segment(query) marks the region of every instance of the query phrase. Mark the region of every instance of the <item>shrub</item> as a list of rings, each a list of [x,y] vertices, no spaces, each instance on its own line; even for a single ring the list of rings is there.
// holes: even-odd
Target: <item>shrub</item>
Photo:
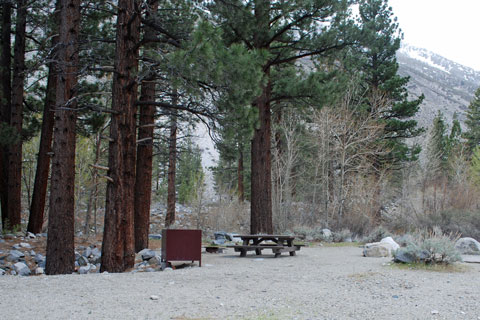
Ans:
[[[428,234],[423,236],[419,235],[416,239],[409,242],[406,247],[402,247],[394,252],[394,261],[402,263],[414,263],[437,264],[450,264],[457,261],[461,261],[460,253],[455,248],[455,241],[459,238],[450,234],[444,234],[437,231],[428,232]]]
[[[342,230],[337,232],[333,232],[333,242],[351,242],[352,240],[352,232],[348,229],[342,229]]]
[[[368,236],[364,237],[362,242],[369,243],[374,242],[378,242],[384,238],[392,235],[386,228],[382,226],[379,226],[373,230]]]

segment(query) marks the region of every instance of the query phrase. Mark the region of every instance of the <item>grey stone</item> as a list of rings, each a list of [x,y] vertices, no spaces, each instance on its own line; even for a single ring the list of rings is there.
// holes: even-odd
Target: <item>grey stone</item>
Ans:
[[[90,271],[91,267],[89,263],[88,265],[80,267],[78,272],[80,273],[78,274],[86,274]]]
[[[159,256],[156,256],[152,257],[152,258],[148,260],[148,265],[153,266],[160,266],[161,264],[161,258]]]
[[[224,245],[226,243],[226,239],[216,239],[212,241],[213,244],[218,245]]]
[[[45,256],[43,256],[43,255],[39,253],[34,256],[34,260],[37,264],[41,263],[41,262],[46,260]]]
[[[466,237],[465,238],[461,238],[456,241],[455,247],[461,254],[468,255],[480,255],[480,243],[476,240],[472,238]]]
[[[101,256],[101,251],[96,247],[92,249],[92,255],[95,256]]]
[[[31,272],[27,265],[24,263],[22,262],[18,262],[13,265],[15,271],[21,276],[27,276],[31,274]]]
[[[32,232],[27,232],[27,237],[31,239],[35,239],[36,238],[35,234],[31,233]]]
[[[215,240],[223,241],[223,243],[222,244],[226,242],[227,241],[232,241],[233,239],[232,235],[228,233],[223,231],[219,231],[214,233]]]
[[[14,276],[15,275],[17,275],[17,272],[15,270],[11,270],[10,273],[10,274]]]
[[[326,228],[325,228],[321,230],[322,235],[326,238],[331,238],[333,235],[331,231],[332,230],[330,230]]]
[[[411,263],[415,262],[417,258],[416,255],[410,252],[403,250],[401,250],[397,252],[394,259],[395,262],[407,263]]]
[[[16,250],[21,249],[21,248],[20,244],[15,244],[11,247]]]
[[[82,254],[83,256],[88,258],[89,257],[92,255],[92,249],[89,247],[85,248],[85,249]]]
[[[29,243],[21,242],[20,245],[21,248],[31,249],[31,245]]]
[[[33,250],[31,250],[30,253],[31,256],[35,256],[36,254],[37,253]]]
[[[391,247],[391,249],[392,251],[397,250],[400,248],[399,244],[398,244],[394,241],[392,237],[385,237],[379,242],[382,243],[388,243]]]
[[[5,270],[0,268],[0,276],[1,276],[6,274],[6,271]]]
[[[0,239],[0,243],[5,243],[5,240],[4,239]]]
[[[25,254],[17,250],[10,250],[9,254],[7,258],[7,261],[12,262],[18,262],[20,259],[25,257]]]
[[[35,275],[40,275],[44,274],[44,269],[40,267],[37,267],[35,270]]]
[[[148,249],[147,248],[142,250],[139,253],[139,255],[141,255],[143,261],[146,261],[156,256],[156,252],[154,250]]]
[[[77,261],[80,267],[81,266],[87,266],[89,264],[89,260],[85,257],[84,256],[80,256],[77,260]]]
[[[101,263],[101,251],[97,248],[96,247],[92,249],[92,252],[90,258],[88,259],[90,263],[94,264]]]
[[[45,269],[46,264],[46,260],[44,260],[40,262],[37,264],[37,266]]]
[[[381,243],[377,242],[378,243],[372,243],[366,244],[364,248],[363,255],[366,257],[387,257],[391,255],[391,249],[389,245],[385,243]]]

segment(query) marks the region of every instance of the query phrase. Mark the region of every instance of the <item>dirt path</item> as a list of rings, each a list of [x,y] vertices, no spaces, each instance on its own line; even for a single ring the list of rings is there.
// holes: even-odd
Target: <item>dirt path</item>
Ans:
[[[7,319],[215,319],[480,319],[480,264],[470,264],[462,266],[463,272],[436,272],[395,268],[387,265],[390,259],[382,258],[365,258],[361,256],[361,249],[356,247],[318,247],[302,249],[295,258],[285,255],[276,259],[267,253],[260,260],[254,254],[241,259],[230,250],[225,254],[203,254],[203,268],[195,267],[170,271],[150,273],[102,274],[57,276],[21,277],[5,276],[0,278],[0,318]]]

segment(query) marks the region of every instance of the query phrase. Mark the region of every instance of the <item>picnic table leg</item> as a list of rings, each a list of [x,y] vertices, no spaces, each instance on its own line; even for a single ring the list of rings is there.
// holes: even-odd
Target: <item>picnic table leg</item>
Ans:
[[[292,251],[288,253],[291,255],[289,256],[296,256],[296,251]]]
[[[282,256],[281,255],[281,253],[280,252],[276,252],[275,254],[275,258]]]
[[[246,255],[247,251],[245,249],[241,249],[240,253],[240,257],[246,257]]]
[[[261,249],[255,249],[256,255],[261,255],[262,254]]]

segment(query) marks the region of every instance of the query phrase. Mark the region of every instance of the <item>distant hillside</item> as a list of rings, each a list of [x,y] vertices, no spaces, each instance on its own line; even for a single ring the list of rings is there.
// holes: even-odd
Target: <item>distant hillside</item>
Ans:
[[[475,91],[480,85],[480,73],[470,68],[456,63],[430,51],[412,46],[404,45],[397,53],[397,60],[400,66],[399,73],[403,76],[410,76],[410,80],[408,88],[412,96],[417,96],[423,93],[426,97],[416,117],[420,125],[427,128],[431,125],[432,121],[438,110],[441,110],[450,124],[455,111],[459,114],[460,120],[464,120],[464,113],[473,97]]]

